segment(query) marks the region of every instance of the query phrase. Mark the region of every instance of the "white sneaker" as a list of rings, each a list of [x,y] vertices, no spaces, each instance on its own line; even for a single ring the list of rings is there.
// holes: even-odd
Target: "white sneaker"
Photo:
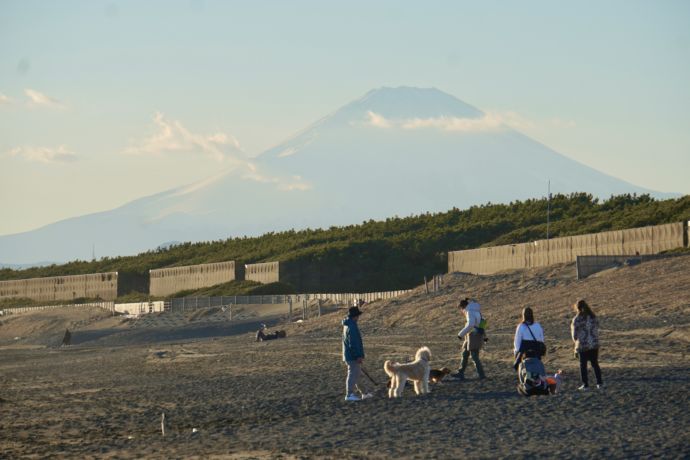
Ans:
[[[370,398],[373,398],[374,395],[371,393],[364,393],[366,394],[362,394],[361,397],[362,400]]]
[[[586,391],[588,390],[588,386],[582,385],[577,389],[580,391]]]
[[[345,396],[345,401],[358,401],[362,399],[355,394],[351,394],[346,397]]]
[[[598,384],[596,385],[597,389],[604,389],[604,384],[602,383],[603,384]]]

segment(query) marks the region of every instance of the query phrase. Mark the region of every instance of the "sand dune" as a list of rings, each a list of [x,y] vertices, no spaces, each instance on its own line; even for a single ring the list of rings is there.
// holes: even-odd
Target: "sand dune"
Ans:
[[[253,342],[253,329],[266,317],[256,316],[236,322],[204,321],[215,314],[196,312],[182,324],[152,323],[141,328],[95,312],[53,311],[2,320],[0,327],[0,449],[7,458],[82,457],[115,458],[326,458],[595,457],[652,457],[685,458],[690,455],[690,408],[687,390],[690,383],[690,258],[689,254],[613,270],[579,282],[573,264],[487,276],[447,275],[442,291],[428,295],[420,288],[405,297],[365,305],[361,323],[367,355],[364,365],[378,384],[376,398],[356,403],[343,402],[345,369],[340,360],[340,320],[345,310],[296,324],[280,324],[281,315],[269,317],[272,326],[288,330],[287,339],[260,343]],[[455,336],[463,322],[454,305],[463,296],[477,297],[489,322],[489,339],[483,358],[489,379],[480,383],[470,371],[466,382],[443,382],[425,397],[414,397],[410,388],[399,401],[384,398],[384,359],[410,359],[417,346],[428,345],[434,354],[433,367],[458,367],[458,341]],[[515,393],[515,377],[510,367],[512,338],[521,308],[530,304],[545,329],[549,351],[545,359],[547,370],[565,369],[565,389],[560,396],[525,399]],[[579,297],[586,298],[600,317],[602,330],[601,362],[607,387],[604,391],[576,392],[580,379],[569,336],[570,306]],[[77,345],[56,349],[56,341],[71,323]],[[161,413],[166,414],[166,436],[161,436]]]

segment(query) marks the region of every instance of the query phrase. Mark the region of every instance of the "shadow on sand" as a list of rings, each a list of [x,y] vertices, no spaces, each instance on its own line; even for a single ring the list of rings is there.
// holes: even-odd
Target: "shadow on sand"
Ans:
[[[266,324],[270,327],[279,323],[280,317],[267,317],[266,318],[246,320],[209,323],[194,323],[182,326],[168,326],[127,329],[120,329],[114,328],[98,330],[73,331],[71,345],[121,346],[147,344],[174,341],[186,341],[233,336],[256,332],[262,323]]]

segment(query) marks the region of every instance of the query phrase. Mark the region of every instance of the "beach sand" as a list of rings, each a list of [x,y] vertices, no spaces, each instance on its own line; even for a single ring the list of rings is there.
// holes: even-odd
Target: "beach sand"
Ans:
[[[0,458],[460,458],[533,457],[688,458],[690,448],[690,256],[684,255],[608,271],[578,282],[573,264],[486,276],[447,274],[441,292],[426,295],[421,287],[405,297],[365,305],[360,322],[366,353],[365,368],[378,384],[367,383],[377,396],[364,401],[344,402],[346,368],[341,360],[340,322],[347,309],[298,323],[282,324],[280,312],[272,311],[273,316],[249,315],[235,323],[199,313],[173,320],[165,316],[132,327],[132,322],[95,309],[62,309],[0,317]],[[429,395],[418,397],[407,387],[403,399],[386,399],[383,367],[385,359],[410,360],[418,346],[427,345],[433,352],[432,367],[458,369],[460,344],[455,335],[465,322],[455,305],[464,296],[477,297],[488,320],[488,342],[481,356],[489,379],[478,381],[471,362],[464,382],[448,380],[433,386]],[[515,392],[516,377],[512,367],[512,338],[523,307],[532,306],[546,333],[548,353],[544,360],[548,372],[564,369],[566,379],[560,395],[525,398]],[[606,388],[578,393],[579,372],[569,335],[572,303],[585,297],[601,320],[601,361]],[[287,331],[288,338],[257,343],[253,335],[260,321]],[[67,326],[73,332],[72,346],[58,347]],[[165,417],[165,437],[161,431],[162,413]]]

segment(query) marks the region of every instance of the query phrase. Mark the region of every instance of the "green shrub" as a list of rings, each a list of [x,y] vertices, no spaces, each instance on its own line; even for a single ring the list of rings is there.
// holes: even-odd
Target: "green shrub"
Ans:
[[[463,210],[455,208],[445,212],[390,218],[380,221],[368,220],[359,225],[267,233],[257,237],[240,237],[214,242],[184,243],[165,249],[151,250],[135,256],[107,258],[92,262],[74,261],[66,264],[17,270],[0,269],[0,280],[116,271],[133,279],[125,290],[145,291],[148,269],[232,260],[240,264],[273,261],[293,261],[319,275],[321,290],[331,292],[376,291],[409,288],[421,283],[423,277],[447,271],[447,251],[525,242],[546,238],[547,199],[542,198],[501,204],[486,204]],[[552,196],[549,232],[550,238],[682,221],[690,218],[690,196],[667,200],[656,200],[646,195],[618,195],[602,202],[586,193]],[[248,291],[243,286],[230,284],[216,289],[193,291],[198,295],[221,295],[240,295]]]

